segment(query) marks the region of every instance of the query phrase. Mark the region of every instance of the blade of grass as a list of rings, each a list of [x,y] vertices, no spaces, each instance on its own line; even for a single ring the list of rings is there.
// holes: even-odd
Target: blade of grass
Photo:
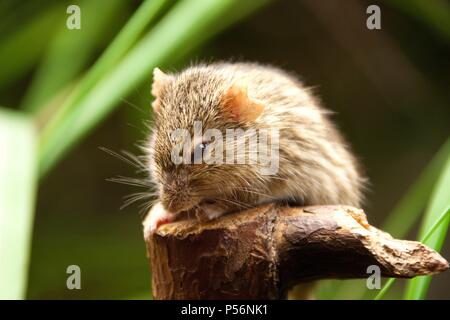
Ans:
[[[108,72],[108,70],[115,66],[119,61],[132,46],[148,25],[153,22],[155,18],[161,11],[171,0],[145,0],[138,9],[128,21],[123,28],[88,72],[76,87],[62,106],[58,109],[50,122],[49,126],[62,120],[80,101],[95,84],[100,79]],[[48,114],[47,110],[48,104],[41,111],[37,118],[43,118],[40,114]]]
[[[29,255],[32,227],[33,214],[37,177],[36,152],[34,124],[30,119],[14,112],[0,109],[0,299],[24,299],[27,281]]]
[[[382,227],[383,230],[391,234],[395,237],[400,238],[404,237],[412,228],[417,221],[422,211],[425,207],[430,197],[431,191],[436,182],[443,167],[450,155],[450,139],[447,140],[411,187],[408,190],[388,216],[388,217]]]
[[[40,106],[47,102],[53,95],[80,74],[81,70],[88,65],[98,47],[99,42],[109,33],[113,22],[119,20],[118,18],[125,8],[125,4],[123,0],[95,0],[97,1],[84,0],[79,3],[82,13],[82,22],[81,29],[77,30],[71,30],[67,28],[65,23],[61,23],[58,27],[55,35],[50,41],[49,46],[39,66],[34,74],[32,83],[28,88],[25,96],[21,104],[21,108],[28,111],[35,111]],[[102,12],[101,16],[97,12]]]
[[[0,60],[2,63],[2,70],[0,73],[0,88],[12,83],[18,79],[31,69],[44,51],[47,46],[47,42],[42,40],[43,36],[47,37],[53,34],[55,27],[58,23],[65,23],[60,15],[60,12],[65,12],[62,6],[58,4],[50,7],[43,13],[36,17],[19,28],[12,34],[8,36],[2,35],[2,40],[0,43]]]
[[[442,213],[438,219],[428,231],[425,235],[420,241],[420,242],[424,243],[428,241],[438,228],[444,221],[450,217],[450,207],[446,207],[448,208]],[[385,294],[393,284],[395,282],[396,278],[390,278],[386,283],[380,291],[375,297],[374,299],[376,300],[380,300]]]
[[[397,238],[402,238],[410,231],[419,218],[421,213],[430,197],[431,192],[447,159],[450,157],[450,138],[446,141],[410,188],[408,190],[388,216],[381,229],[389,233]],[[349,281],[341,282],[330,280],[328,285],[330,293],[326,296],[332,298],[348,296],[349,292],[362,294],[360,295],[354,295],[353,298],[357,299],[362,297],[363,293],[367,294],[367,288],[360,286],[358,281],[347,282]]]
[[[221,17],[227,14],[230,8],[239,4],[250,6],[253,10],[265,3],[267,1],[251,1],[242,3],[237,0],[209,1],[196,0],[179,1],[167,15],[133,48],[113,70],[99,81],[81,101],[58,117],[44,129],[41,139],[39,153],[40,175],[44,175],[56,162],[67,151],[75,144],[90,130],[117,106],[117,102],[126,95],[143,80],[150,75],[152,69],[159,64],[181,58],[181,54],[188,52],[206,40],[206,38],[219,31],[225,26],[216,24]],[[205,30],[209,30],[206,34]]]
[[[448,157],[444,168],[435,187],[434,187],[430,202],[427,209],[422,223],[420,229],[419,236],[424,238],[429,229],[434,225],[434,223],[438,218],[441,212],[450,205],[450,157]],[[425,299],[431,279],[431,276],[426,276],[424,277],[418,277],[408,282],[407,289],[405,295],[405,299]],[[441,249],[445,239],[450,221],[450,216],[447,216],[434,233],[423,243],[431,248],[439,252]]]
[[[63,101],[59,102],[59,107],[55,109],[55,104],[52,102],[60,100],[56,98],[63,96],[63,92],[67,93],[67,86],[54,95],[51,100],[44,105],[40,105],[36,118],[40,123],[45,124],[51,118],[50,123],[57,123],[59,118],[63,118],[81,99],[95,84],[100,78],[106,74],[108,70],[114,66],[120,59],[131,47],[147,26],[153,22],[155,18],[172,0],[145,0],[133,15],[127,22],[123,28],[83,78],[77,81]]]
[[[78,103],[83,96],[89,91],[100,78],[106,74],[109,69],[115,66],[123,55],[129,50],[148,25],[154,21],[154,19],[165,5],[170,1],[167,0],[145,0],[138,9],[128,21],[123,28],[95,63],[90,69],[71,95],[54,116],[56,118],[61,117]],[[44,108],[43,104],[39,109]]]
[[[383,287],[374,298],[374,300],[381,300],[389,289],[391,288],[394,283],[396,279],[397,278],[390,278]]]
[[[449,216],[450,212],[450,207],[447,207],[447,208],[444,212],[439,218],[433,225],[426,234],[420,241],[423,243],[427,242],[435,232],[437,229],[445,220]]]
[[[397,7],[410,15],[434,31],[446,40],[450,42],[450,6],[448,1],[442,0],[425,1],[419,0],[393,0],[386,2]]]

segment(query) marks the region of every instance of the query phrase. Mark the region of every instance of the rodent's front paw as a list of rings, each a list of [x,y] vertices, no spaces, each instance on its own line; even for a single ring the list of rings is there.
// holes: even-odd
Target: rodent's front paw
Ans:
[[[208,221],[219,217],[227,212],[227,208],[220,202],[215,201],[213,202],[204,202],[200,204],[197,208],[195,213],[198,220],[201,221]]]
[[[175,215],[165,210],[160,202],[157,202],[151,209],[143,222],[144,232],[144,238],[147,240],[155,233],[159,226],[174,221]]]

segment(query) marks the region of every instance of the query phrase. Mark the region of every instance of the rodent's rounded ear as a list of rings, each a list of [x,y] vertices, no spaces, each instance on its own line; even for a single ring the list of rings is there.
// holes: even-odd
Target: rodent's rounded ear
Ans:
[[[160,97],[162,89],[167,83],[170,79],[170,76],[161,71],[160,69],[156,67],[153,71],[153,80],[151,92],[155,99],[152,104],[154,111],[159,112],[161,106]]]
[[[255,99],[250,98],[247,92],[247,88],[243,86],[234,84],[226,92],[224,98],[223,105],[225,110],[230,113],[233,119],[238,121],[245,122],[250,122],[255,120],[261,115],[264,110],[264,105],[260,102]]]

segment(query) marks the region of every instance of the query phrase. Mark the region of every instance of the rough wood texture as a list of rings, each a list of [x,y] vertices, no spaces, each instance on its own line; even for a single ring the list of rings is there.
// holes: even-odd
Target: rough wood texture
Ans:
[[[151,261],[153,295],[155,299],[276,299],[285,298],[288,289],[301,282],[326,278],[356,278],[367,277],[367,266],[378,265],[383,276],[405,278],[442,272],[448,268],[448,263],[436,252],[418,242],[394,239],[388,234],[369,225],[363,210],[342,206],[321,206],[297,208],[279,207],[275,205],[267,205],[258,208],[222,217],[214,221],[200,224],[193,221],[177,222],[163,226],[147,242],[148,255]]]

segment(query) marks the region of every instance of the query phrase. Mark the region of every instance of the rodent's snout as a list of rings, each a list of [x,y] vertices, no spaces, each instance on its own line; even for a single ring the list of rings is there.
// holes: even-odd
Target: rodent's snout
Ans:
[[[176,214],[182,211],[189,210],[196,204],[196,200],[190,195],[189,189],[189,185],[188,180],[185,174],[180,175],[176,176],[170,174],[165,176],[165,180],[162,185],[160,197],[163,207],[171,213]]]

